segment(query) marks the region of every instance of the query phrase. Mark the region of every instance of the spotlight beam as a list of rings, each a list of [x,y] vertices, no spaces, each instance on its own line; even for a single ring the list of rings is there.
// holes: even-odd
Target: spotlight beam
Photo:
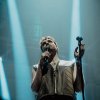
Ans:
[[[14,0],[7,0],[8,2],[7,1],[9,13],[10,23],[12,36],[13,50],[14,58],[15,70],[16,86],[16,100],[33,100],[32,93],[31,88],[30,90],[31,78],[29,68],[29,64],[28,60],[25,46],[24,41],[23,34],[20,21],[18,10],[16,5],[16,1]]]
[[[7,81],[5,75],[4,68],[3,67],[2,58],[0,56],[0,81],[1,85],[0,83],[1,87],[1,95],[2,99],[6,100],[10,100],[10,97],[8,88]]]
[[[73,4],[72,8],[73,6],[72,11],[72,16],[71,29],[71,34],[70,38],[71,36],[70,43],[70,57],[68,58],[73,59],[74,59],[74,50],[76,46],[77,48],[77,44],[76,37],[81,35],[80,32],[81,34],[80,29],[80,0],[73,0]],[[77,100],[82,100],[82,93],[80,92],[81,93],[77,93]]]
[[[73,59],[74,58],[73,53],[72,53],[77,45],[76,37],[79,36],[80,36],[80,17],[79,13],[80,15],[79,8],[80,10],[79,5],[79,0],[73,0],[73,4],[72,8],[73,6],[72,10],[72,14],[71,27],[71,34],[70,38],[71,36],[70,45],[70,59]]]

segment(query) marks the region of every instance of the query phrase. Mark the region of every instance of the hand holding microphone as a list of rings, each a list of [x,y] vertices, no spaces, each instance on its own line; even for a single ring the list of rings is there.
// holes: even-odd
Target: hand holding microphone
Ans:
[[[47,51],[46,51],[42,53],[41,59],[42,59],[44,63],[49,63],[50,53]]]
[[[50,63],[49,62],[50,55],[51,55],[49,51],[50,50],[50,46],[48,45],[42,47],[42,52],[40,61],[40,65],[43,66],[46,64]]]
[[[49,62],[50,64],[53,60],[58,50],[57,44],[56,43],[53,39],[47,38],[46,38],[42,40],[40,48],[41,48],[42,53],[39,65],[42,70],[43,76],[48,70]]]
[[[43,53],[42,54],[40,61],[40,65],[42,72],[42,76],[46,74],[48,71],[49,58],[49,54],[48,51],[46,51]]]

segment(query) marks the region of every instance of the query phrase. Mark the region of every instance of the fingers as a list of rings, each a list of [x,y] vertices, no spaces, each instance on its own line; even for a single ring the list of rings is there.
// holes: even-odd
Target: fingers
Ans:
[[[74,52],[74,56],[75,58],[79,56],[78,47],[76,47]]]
[[[48,59],[48,62],[51,54],[47,51],[46,51],[42,53],[41,58],[39,63],[42,68],[43,66],[46,62]]]
[[[78,53],[78,47],[76,47],[75,50],[76,53]]]
[[[49,55],[51,54],[47,51],[46,51],[44,52],[43,52],[41,56],[42,58],[47,57],[51,56]]]
[[[85,47],[84,49],[85,44],[81,44],[80,49],[81,49],[81,53],[79,55],[79,48],[77,47],[75,48],[74,55],[75,58],[83,57],[85,49]]]

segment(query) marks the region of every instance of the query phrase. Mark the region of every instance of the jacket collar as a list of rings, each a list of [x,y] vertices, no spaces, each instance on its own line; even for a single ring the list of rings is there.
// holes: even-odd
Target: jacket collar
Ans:
[[[59,59],[58,55],[57,53],[50,64],[54,69],[55,69],[57,65],[60,60]]]

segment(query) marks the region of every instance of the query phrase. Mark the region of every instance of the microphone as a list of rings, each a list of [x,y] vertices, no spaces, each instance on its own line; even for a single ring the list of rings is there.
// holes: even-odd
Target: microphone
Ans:
[[[76,40],[80,42],[84,39],[83,38],[78,36],[77,38],[76,36]]]
[[[44,64],[48,64],[49,61],[47,60],[49,59],[46,55],[44,58]]]
[[[42,47],[42,50],[43,52],[51,50],[50,49],[50,45],[45,45],[47,46]],[[44,54],[44,63],[47,64],[48,64],[49,60],[48,62],[49,57]]]

